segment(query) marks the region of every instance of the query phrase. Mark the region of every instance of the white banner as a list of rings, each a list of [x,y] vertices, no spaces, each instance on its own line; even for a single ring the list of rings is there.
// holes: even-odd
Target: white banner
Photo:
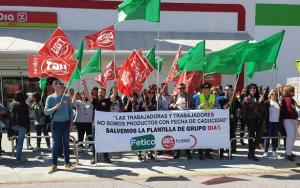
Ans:
[[[117,113],[111,112],[103,112],[97,111],[95,114],[95,136],[96,152],[121,152],[130,151],[153,150],[165,150],[188,149],[228,148],[230,144],[229,129],[229,110],[216,109],[214,110],[197,110],[175,111],[160,111],[138,112]]]

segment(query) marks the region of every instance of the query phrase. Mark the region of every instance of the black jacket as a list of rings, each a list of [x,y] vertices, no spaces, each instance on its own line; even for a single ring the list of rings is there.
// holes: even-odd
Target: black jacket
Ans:
[[[14,102],[13,102],[11,110],[11,115],[10,124],[13,126],[17,125],[21,126],[25,128],[28,128],[30,125],[29,113],[29,109],[28,105],[24,103]]]

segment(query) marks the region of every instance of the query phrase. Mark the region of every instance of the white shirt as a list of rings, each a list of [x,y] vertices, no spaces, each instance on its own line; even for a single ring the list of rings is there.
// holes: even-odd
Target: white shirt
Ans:
[[[161,95],[158,96],[159,110],[165,111],[163,110],[168,110],[169,108],[168,109],[171,100],[172,98],[172,96],[170,95],[165,95],[167,96]]]
[[[279,122],[280,108],[279,104],[275,101],[270,101],[269,114],[269,122]]]
[[[179,110],[186,110],[187,108],[187,102],[185,97],[178,96],[176,103],[178,106]]]

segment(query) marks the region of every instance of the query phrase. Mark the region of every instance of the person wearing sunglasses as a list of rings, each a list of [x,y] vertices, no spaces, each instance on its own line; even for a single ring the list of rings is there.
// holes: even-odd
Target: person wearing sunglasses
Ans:
[[[51,127],[53,144],[52,149],[52,165],[47,173],[51,174],[57,171],[57,167],[58,153],[59,145],[63,142],[63,146],[65,163],[65,168],[70,170],[75,167],[70,163],[69,150],[69,140],[70,130],[73,126],[72,122],[73,118],[73,106],[70,97],[64,94],[65,88],[64,83],[56,79],[53,83],[53,87],[55,91],[53,94],[47,97],[44,112],[46,115],[50,115],[51,119]],[[62,138],[62,142],[61,141]]]
[[[264,95],[259,96],[259,91],[257,85],[252,83],[253,84],[248,85],[247,88],[247,95],[244,99],[243,104],[243,118],[245,118],[245,122],[247,125],[249,133],[249,137],[255,138],[253,139],[249,139],[248,142],[248,159],[250,160],[259,161],[259,159],[255,156],[255,152],[262,137],[263,129],[263,122],[266,115],[266,108],[264,102]]]
[[[266,102],[267,114],[268,125],[267,134],[268,137],[277,137],[279,132],[279,126],[278,126],[280,119],[280,106],[278,102],[278,94],[277,90],[273,90],[275,89],[271,90],[268,96],[269,100]],[[276,138],[272,138],[272,156],[277,159],[278,157],[277,152],[276,154],[276,149],[278,146],[278,139]],[[264,152],[263,157],[266,158],[268,157],[268,153],[270,141],[270,139],[265,139],[264,142]]]
[[[184,83],[181,83],[177,86],[179,91],[176,95],[174,95],[169,105],[169,109],[174,110],[185,110],[192,109],[193,105],[193,101],[191,96],[185,91],[186,87]],[[191,156],[190,150],[185,150],[187,160],[188,159],[192,159],[192,154]],[[176,150],[173,158],[176,159],[180,157],[180,150]]]
[[[221,109],[229,109],[230,123],[230,140],[236,137],[236,133],[238,117],[237,115],[238,109],[241,109],[241,105],[234,93],[234,89],[232,85],[229,84],[225,86],[225,96],[220,96],[218,99]],[[235,140],[231,142],[232,153],[235,153],[236,151],[236,140]],[[221,149],[220,152],[220,158],[223,158],[224,150],[225,149]]]
[[[98,96],[97,98],[93,98],[92,104],[93,104],[95,110],[98,111],[110,112],[111,108],[111,102],[112,104],[110,97],[107,97],[106,99],[106,89],[102,87],[98,91]],[[109,153],[103,153],[104,161],[104,163],[112,163],[112,162],[109,157]],[[95,164],[96,161],[95,156],[96,151],[95,150],[95,145],[93,145],[92,154],[93,152],[93,157],[91,161],[91,164]],[[93,136],[95,132],[93,128]]]
[[[219,105],[217,100],[216,95],[210,93],[212,86],[210,83],[206,82],[201,86],[202,90],[202,91],[199,95],[198,100],[199,104],[197,107],[195,104],[194,108],[196,109],[207,110],[219,108]],[[211,155],[211,149],[199,149],[198,152],[198,157],[200,160],[204,160],[205,158],[214,159],[214,156]]]

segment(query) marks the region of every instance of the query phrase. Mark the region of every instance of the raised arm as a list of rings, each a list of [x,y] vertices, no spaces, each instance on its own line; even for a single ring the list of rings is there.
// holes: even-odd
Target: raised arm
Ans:
[[[93,100],[93,99],[89,92],[88,91],[87,83],[86,80],[83,79],[82,82],[84,89],[84,93],[87,98],[89,101],[90,102],[94,101]]]

